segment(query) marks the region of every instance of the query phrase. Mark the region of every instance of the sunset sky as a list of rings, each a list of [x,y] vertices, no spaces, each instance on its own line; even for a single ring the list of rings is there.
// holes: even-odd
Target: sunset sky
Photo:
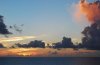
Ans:
[[[45,41],[48,43],[52,42],[56,42],[61,41],[63,36],[71,37],[74,41],[79,41],[81,39],[82,35],[81,33],[85,26],[90,25],[85,22],[82,21],[87,21],[86,19],[79,21],[78,21],[74,18],[75,8],[75,4],[79,2],[79,0],[1,0],[0,3],[0,14],[4,16],[4,23],[9,26],[12,25],[17,24],[15,25],[21,26],[19,25],[24,24],[23,28],[22,26],[23,32],[21,34],[15,31],[11,30],[14,34],[10,36],[33,36],[37,37],[34,39],[37,39]],[[92,1],[94,0],[90,0]]]

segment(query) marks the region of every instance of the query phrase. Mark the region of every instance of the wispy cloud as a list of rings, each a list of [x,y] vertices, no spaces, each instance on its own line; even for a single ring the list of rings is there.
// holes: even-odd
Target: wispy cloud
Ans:
[[[36,36],[21,36],[17,37],[13,37],[5,38],[0,38],[0,42],[2,43],[3,42],[9,42],[22,41],[23,40],[36,38]]]

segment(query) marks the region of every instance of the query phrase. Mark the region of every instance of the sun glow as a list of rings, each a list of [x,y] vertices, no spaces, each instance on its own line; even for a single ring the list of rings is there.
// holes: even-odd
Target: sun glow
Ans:
[[[35,52],[39,49],[37,48],[32,49],[34,48],[18,48],[16,49],[9,49],[8,51],[12,53],[17,55],[18,56],[28,56],[35,55],[33,56],[37,55],[37,52]]]

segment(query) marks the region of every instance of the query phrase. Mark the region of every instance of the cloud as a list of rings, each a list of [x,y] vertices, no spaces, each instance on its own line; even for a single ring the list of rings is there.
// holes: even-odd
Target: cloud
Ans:
[[[7,35],[8,34],[12,34],[12,33],[8,31],[7,27],[3,21],[3,16],[0,15],[0,34]]]
[[[18,47],[21,48],[32,48],[30,47],[39,48],[45,48],[45,43],[41,40],[33,40],[35,41],[30,41],[30,42],[26,44],[22,44],[18,43],[11,47],[14,48]]]
[[[18,37],[14,37],[4,38],[0,38],[0,42],[2,43],[5,42],[9,42],[22,41],[23,40],[37,38],[34,36],[22,36]]]
[[[5,48],[3,44],[0,43],[0,48]]]
[[[82,33],[84,36],[82,39],[82,43],[83,47],[87,48],[88,49],[93,49],[100,50],[100,1],[98,0],[91,2],[91,3],[86,0],[81,0],[77,5],[76,3],[77,6],[76,11],[77,9],[76,15],[78,16],[76,16],[79,20],[81,17],[83,21],[84,18],[83,17],[87,18],[87,19],[90,24],[90,26],[85,27],[85,28],[82,32]],[[83,22],[85,22],[84,20]]]
[[[77,5],[76,3],[77,6],[76,11],[77,9],[76,14],[76,18],[80,19],[80,18],[83,14],[88,20],[88,22],[92,23],[92,24],[98,21],[100,21],[100,1],[95,1],[91,3],[90,3],[86,0],[81,0]]]

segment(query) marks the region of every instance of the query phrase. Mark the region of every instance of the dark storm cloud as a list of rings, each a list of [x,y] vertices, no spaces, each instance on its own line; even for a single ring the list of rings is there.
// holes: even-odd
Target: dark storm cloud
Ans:
[[[73,45],[71,38],[63,37],[62,41],[57,43],[54,43],[53,46],[55,48],[73,48],[74,47],[74,43]]]
[[[26,44],[22,44],[18,43],[11,47],[13,48],[17,47],[22,48],[31,48],[31,47],[35,48],[39,47],[37,48],[45,48],[45,43],[40,40],[36,40],[32,41],[30,43]]]
[[[93,24],[91,24],[91,26],[86,27],[82,33],[84,36],[82,40],[83,46],[89,49],[100,49],[100,21],[98,21]]]
[[[5,48],[3,45],[3,44],[0,43],[0,48]]]
[[[0,15],[0,34],[7,35],[8,34],[12,34],[12,33],[8,31],[7,27],[3,21],[3,16]]]

